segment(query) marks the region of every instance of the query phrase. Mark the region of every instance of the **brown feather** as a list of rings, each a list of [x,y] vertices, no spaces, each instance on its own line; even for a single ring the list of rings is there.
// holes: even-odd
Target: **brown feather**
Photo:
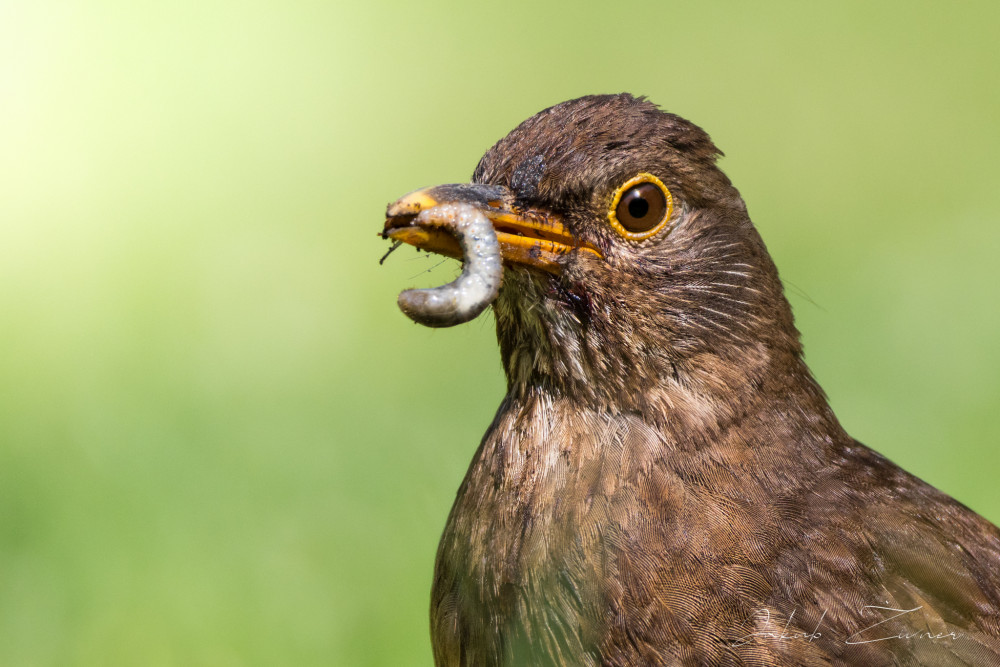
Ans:
[[[508,187],[520,203],[559,213],[576,235],[602,249],[604,260],[587,253],[568,254],[559,276],[508,266],[494,312],[509,391],[469,468],[445,528],[437,557],[431,611],[435,661],[440,665],[790,665],[1000,664],[1000,534],[995,526],[846,435],[802,359],[800,342],[778,275],[737,191],[714,163],[720,153],[701,128],[629,95],[584,97],[546,110],[526,121],[486,153],[475,172],[473,182]],[[678,203],[670,234],[635,244],[616,237],[605,220],[610,194],[617,185],[641,170],[654,173],[673,191]]]

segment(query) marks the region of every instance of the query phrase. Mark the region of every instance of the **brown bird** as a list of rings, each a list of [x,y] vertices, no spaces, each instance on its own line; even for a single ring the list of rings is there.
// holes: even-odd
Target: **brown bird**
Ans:
[[[1000,665],[1000,532],[991,523],[855,440],[843,430],[803,360],[800,340],[775,267],[738,192],[715,163],[721,154],[703,129],[640,98],[624,95],[584,97],[552,107],[525,121],[483,155],[470,184],[419,190],[389,206],[385,235],[423,248],[461,256],[453,237],[418,220],[415,214],[444,203],[466,203],[493,221],[505,267],[493,309],[508,391],[457,494],[437,555],[430,611],[434,659],[440,665]]]

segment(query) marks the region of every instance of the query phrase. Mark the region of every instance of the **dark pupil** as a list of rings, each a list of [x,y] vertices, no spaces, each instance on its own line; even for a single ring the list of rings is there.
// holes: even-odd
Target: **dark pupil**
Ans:
[[[645,199],[639,198],[642,196],[638,196],[631,199],[628,203],[628,209],[629,213],[633,218],[640,219],[644,217],[649,211],[649,204]]]
[[[628,189],[623,195],[619,202],[616,213],[619,222],[628,232],[643,233],[656,227],[663,219],[667,212],[667,203],[663,191],[655,184],[646,182],[638,184]]]

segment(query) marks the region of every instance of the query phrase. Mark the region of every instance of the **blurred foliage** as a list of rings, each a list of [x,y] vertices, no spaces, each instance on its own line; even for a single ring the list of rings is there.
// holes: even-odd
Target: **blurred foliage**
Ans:
[[[1000,289],[996,252],[1000,245],[997,2],[687,3],[536,3],[270,2],[138,3],[45,1],[0,3],[0,615],[0,665],[430,665],[426,607],[436,541],[466,466],[504,391],[490,317],[444,332],[413,326],[394,307],[400,288],[450,280],[457,266],[401,249],[379,268],[386,244],[376,237],[386,202],[421,185],[467,180],[480,154],[524,118],[558,101],[593,92],[634,91],[705,126],[727,154],[723,166],[741,189],[789,287],[812,366],[848,431],[997,522]]]

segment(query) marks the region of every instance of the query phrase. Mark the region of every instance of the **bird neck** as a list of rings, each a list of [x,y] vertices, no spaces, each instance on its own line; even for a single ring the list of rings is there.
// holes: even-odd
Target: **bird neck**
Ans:
[[[801,356],[798,338],[790,335],[781,341],[753,341],[717,350],[706,350],[683,356],[655,347],[652,340],[643,340],[640,332],[633,332],[628,341],[617,341],[596,327],[580,327],[579,322],[552,312],[537,321],[511,321],[524,311],[506,309],[501,299],[497,304],[498,337],[508,384],[508,398],[516,402],[544,397],[546,403],[558,403],[597,413],[638,415],[645,422],[672,433],[677,441],[712,443],[719,434],[746,420],[780,419],[786,425],[801,421],[819,442],[839,441],[847,437]]]
[[[650,434],[634,445],[642,450],[634,455],[663,461],[666,466],[694,475],[714,475],[734,461],[749,477],[794,479],[806,461],[822,468],[853,442],[842,428],[801,358],[784,359],[764,375],[748,373],[738,376],[731,373],[722,378],[708,370],[718,361],[702,360],[702,368],[678,368],[678,374],[648,387],[644,394],[609,403],[594,399],[596,394],[539,374],[512,383],[497,420],[532,426],[507,430],[524,436],[501,438],[495,444],[506,452],[496,460],[508,460],[515,452],[518,460],[553,461],[566,447],[565,438],[551,437],[544,434],[594,432],[594,439],[603,440],[597,432],[621,433],[619,426],[626,423],[630,432]],[[594,442],[595,453],[603,450],[601,442]]]

